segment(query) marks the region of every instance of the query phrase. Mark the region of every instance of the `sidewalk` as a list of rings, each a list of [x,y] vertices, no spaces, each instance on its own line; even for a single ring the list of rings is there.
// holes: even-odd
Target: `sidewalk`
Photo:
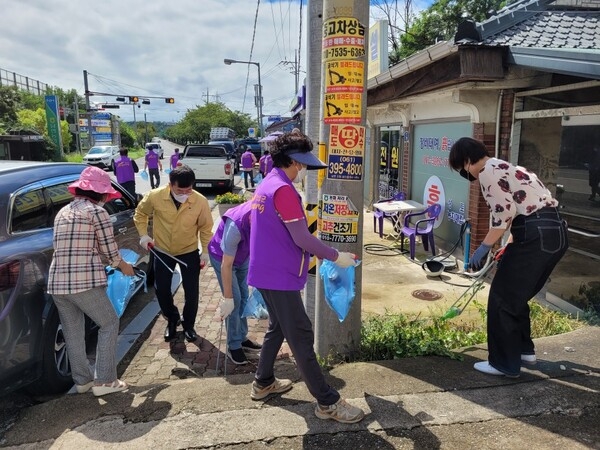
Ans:
[[[487,376],[472,370],[473,363],[488,358],[484,345],[462,350],[463,361],[437,357],[424,357],[377,362],[345,364],[335,367],[328,375],[328,380],[351,403],[364,408],[368,415],[359,424],[345,425],[318,419],[314,416],[314,401],[298,374],[287,346],[283,346],[276,364],[276,376],[295,380],[294,388],[286,394],[255,403],[249,397],[256,357],[246,366],[227,365],[227,378],[215,372],[220,322],[216,311],[221,294],[213,269],[204,269],[201,275],[201,300],[195,329],[202,338],[195,344],[181,340],[165,344],[163,337],[166,322],[160,315],[145,334],[140,346],[121,363],[121,377],[132,386],[127,392],[96,399],[92,394],[63,396],[26,409],[16,425],[6,433],[4,445],[30,449],[61,448],[94,449],[105,448],[148,449],[210,448],[245,449],[326,449],[331,448],[382,449],[405,448],[430,449],[504,449],[508,448],[561,449],[600,448],[600,361],[599,355],[600,327],[588,327],[571,333],[537,340],[538,365],[524,369],[519,379]],[[466,288],[452,285],[469,283],[458,275],[443,274],[444,281],[427,278],[421,268],[403,256],[384,256],[365,253],[363,257],[362,315],[392,310],[433,314],[444,311]],[[260,342],[266,329],[266,321],[251,320],[249,337]],[[365,214],[365,243],[383,243],[372,231],[372,218]],[[440,293],[443,298],[433,301],[418,300],[412,294],[417,289]],[[485,302],[487,289],[476,296],[478,301]],[[181,289],[176,295],[177,303],[182,304]]]

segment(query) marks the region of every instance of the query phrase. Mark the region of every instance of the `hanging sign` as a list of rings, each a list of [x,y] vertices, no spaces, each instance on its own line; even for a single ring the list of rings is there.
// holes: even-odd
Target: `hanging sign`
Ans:
[[[322,209],[320,210],[319,227],[319,238],[324,241],[343,243],[354,243],[358,242],[358,227],[359,213],[350,200],[349,196],[324,194],[322,197]]]
[[[322,42],[323,60],[343,59],[352,58],[362,58],[365,54],[365,29],[363,25],[359,23],[357,19],[352,17],[337,17],[325,21],[323,25],[323,38]]]
[[[338,61],[332,61],[326,62],[326,93],[337,92],[363,92],[364,78],[364,64],[362,61],[348,60],[342,60]]]
[[[361,181],[363,175],[362,170],[363,166],[365,142],[365,127],[353,125],[331,125],[330,129],[327,178],[332,179],[339,179]]]

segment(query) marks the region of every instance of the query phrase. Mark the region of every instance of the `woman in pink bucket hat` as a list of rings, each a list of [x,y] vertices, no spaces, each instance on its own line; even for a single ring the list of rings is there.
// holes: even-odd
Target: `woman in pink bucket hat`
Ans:
[[[52,295],[60,316],[77,393],[84,393],[92,389],[95,397],[125,390],[129,386],[117,378],[116,348],[119,324],[119,319],[106,293],[107,278],[100,254],[107,258],[112,267],[119,269],[126,275],[134,276],[133,267],[122,259],[113,234],[113,227],[108,213],[101,205],[122,195],[112,187],[109,175],[99,168],[90,166],[83,170],[78,180],[67,188],[75,196],[73,201],[59,211],[55,219],[53,240],[54,252],[49,272],[48,293]],[[85,347],[85,320],[84,315],[88,315],[99,327],[97,344],[95,374],[89,364]]]

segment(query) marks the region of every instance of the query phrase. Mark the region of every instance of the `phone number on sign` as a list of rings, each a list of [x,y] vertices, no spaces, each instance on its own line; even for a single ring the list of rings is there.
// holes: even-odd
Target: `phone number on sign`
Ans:
[[[365,55],[365,50],[362,48],[349,47],[351,48],[343,47],[337,48],[332,48],[324,50],[325,59],[331,58],[350,57],[361,57]]]
[[[320,239],[324,241],[330,242],[343,243],[357,243],[357,235],[341,235],[325,233],[320,233]]]
[[[362,164],[352,164],[334,163],[330,163],[329,168],[329,173],[336,175],[351,175],[362,176]]]

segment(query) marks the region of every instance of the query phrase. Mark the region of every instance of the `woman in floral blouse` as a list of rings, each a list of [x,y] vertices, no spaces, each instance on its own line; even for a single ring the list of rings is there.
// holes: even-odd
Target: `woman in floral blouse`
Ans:
[[[529,301],[541,290],[556,265],[568,248],[567,227],[557,211],[558,202],[535,174],[522,167],[489,156],[483,143],[468,137],[462,137],[452,146],[449,157],[449,166],[470,182],[479,180],[482,193],[491,213],[491,227],[480,245],[472,255],[470,267],[476,271],[482,268],[491,249],[509,227],[511,234],[491,285],[488,300],[487,332],[488,336],[488,361],[479,362],[474,365],[475,370],[492,375],[519,376],[521,364],[536,364],[534,345],[530,335]]]

